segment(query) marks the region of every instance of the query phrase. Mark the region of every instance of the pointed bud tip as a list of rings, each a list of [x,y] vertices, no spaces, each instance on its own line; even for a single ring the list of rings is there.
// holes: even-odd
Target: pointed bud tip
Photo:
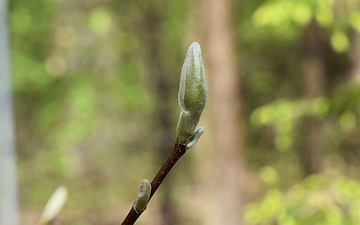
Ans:
[[[200,44],[197,42],[193,42],[189,47],[189,49],[196,49],[201,50]]]
[[[199,55],[201,56],[202,55],[201,52],[201,48],[199,43],[198,42],[194,42],[189,46],[188,50],[188,54]]]

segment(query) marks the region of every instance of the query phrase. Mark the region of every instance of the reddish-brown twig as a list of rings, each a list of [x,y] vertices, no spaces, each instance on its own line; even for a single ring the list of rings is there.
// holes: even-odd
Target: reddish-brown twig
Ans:
[[[173,147],[173,148],[168,157],[154,178],[151,183],[151,192],[149,202],[152,197],[165,178],[172,168],[176,163],[185,153],[188,147],[184,144],[178,143],[176,142]],[[128,214],[122,223],[122,225],[131,225],[135,223],[136,221],[144,211],[138,211],[133,205],[130,210]]]

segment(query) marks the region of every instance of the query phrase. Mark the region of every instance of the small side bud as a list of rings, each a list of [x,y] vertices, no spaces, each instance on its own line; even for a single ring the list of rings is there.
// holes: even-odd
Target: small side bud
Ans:
[[[46,204],[40,218],[40,223],[38,224],[50,224],[50,222],[54,220],[57,215],[58,215],[66,201],[68,194],[68,192],[66,188],[61,186],[62,187],[58,187],[49,199]]]
[[[204,132],[204,127],[202,126],[198,128],[194,131],[194,133],[189,139],[189,143],[187,144],[187,148],[189,149],[191,148],[197,143],[201,136]]]
[[[150,198],[151,190],[151,185],[148,179],[142,179],[139,185],[138,197],[134,205],[134,207],[135,211],[140,212],[144,211],[146,209],[148,202]]]
[[[193,42],[188,49],[186,57],[182,68],[179,87],[178,98],[180,109],[180,114],[179,121],[177,127],[177,142],[185,144],[188,144],[190,136],[192,136],[196,127],[198,123],[203,110],[205,106],[207,94],[207,83],[206,74],[202,58],[201,50],[200,46],[197,42]]]

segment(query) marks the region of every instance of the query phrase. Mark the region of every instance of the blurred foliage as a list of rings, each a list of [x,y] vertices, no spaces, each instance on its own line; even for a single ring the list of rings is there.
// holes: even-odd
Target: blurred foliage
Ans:
[[[251,114],[250,121],[256,126],[269,124],[273,125],[276,133],[275,141],[275,145],[279,151],[284,151],[292,148],[292,142],[296,126],[299,122],[300,119],[308,115],[314,116],[322,118],[327,114],[330,108],[329,101],[323,98],[319,98],[311,100],[307,99],[297,101],[281,100],[259,107]]]
[[[193,28],[197,5],[187,1],[103,1],[95,0],[85,1],[11,0],[9,16],[11,39],[12,72],[16,119],[19,187],[22,210],[40,212],[49,196],[57,186],[64,185],[69,189],[69,201],[65,204],[64,214],[69,224],[113,224],[121,219],[136,196],[136,188],[141,178],[151,178],[156,171],[159,155],[155,154],[160,136],[157,107],[163,103],[159,100],[160,91],[155,88],[157,82],[163,81],[167,97],[174,101],[165,107],[173,120],[173,138],[178,115],[177,98],[178,79],[188,43],[189,30]],[[359,63],[354,57],[359,41],[355,34],[360,31],[360,13],[358,0],[255,0],[232,1],[233,21],[241,79],[241,93],[247,148],[246,160],[251,174],[249,184],[249,205],[244,208],[245,224],[357,224],[360,218],[355,212],[359,208],[360,108],[359,74],[348,74]],[[314,17],[324,32],[322,38],[326,45],[323,53],[325,57],[325,95],[312,99],[304,97],[302,84],[306,28]],[[305,133],[303,125],[311,117],[321,122],[323,129],[321,139],[324,173],[304,178],[300,164]],[[196,184],[196,166],[202,165],[188,160],[181,169],[173,171],[175,180],[173,184],[189,190]],[[189,216],[181,215],[184,225]],[[161,71],[167,76],[159,76],[154,71]],[[26,224],[37,220],[30,218]]]
[[[359,214],[360,200],[360,183],[356,180],[343,176],[332,178],[322,175],[312,175],[308,177],[301,182],[292,186],[286,191],[282,191],[276,187],[279,175],[272,167],[264,167],[260,172],[262,180],[271,187],[264,195],[260,201],[249,204],[244,208],[244,223],[249,225],[254,224],[260,224],[264,225],[268,224],[289,225],[314,224],[338,224],[345,225],[359,224],[360,220]]]
[[[346,33],[349,28],[350,27],[359,31],[360,17],[360,13],[358,9],[357,1],[341,0],[317,0],[313,1],[305,0],[294,0],[292,1],[281,0],[267,1],[260,6],[254,13],[252,20],[255,25],[260,27],[267,26],[275,26],[279,36],[290,30],[296,33],[296,26],[301,27],[308,25],[313,16],[321,26],[329,31],[330,41],[331,46],[336,52],[341,53],[345,52],[349,50],[349,39]]]

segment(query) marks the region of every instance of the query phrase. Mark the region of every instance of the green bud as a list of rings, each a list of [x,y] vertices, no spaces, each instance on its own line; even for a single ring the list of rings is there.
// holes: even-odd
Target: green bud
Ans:
[[[147,206],[150,197],[151,191],[151,185],[148,179],[142,179],[139,185],[138,197],[136,202],[135,203],[135,210],[139,212],[141,212],[145,210]]]
[[[180,109],[180,114],[179,121],[177,127],[177,142],[185,144],[188,144],[190,136],[193,136],[196,127],[199,121],[202,112],[205,106],[207,93],[207,83],[206,74],[202,58],[201,50],[200,46],[197,42],[193,42],[188,49],[186,57],[182,68],[180,80],[178,98]]]

